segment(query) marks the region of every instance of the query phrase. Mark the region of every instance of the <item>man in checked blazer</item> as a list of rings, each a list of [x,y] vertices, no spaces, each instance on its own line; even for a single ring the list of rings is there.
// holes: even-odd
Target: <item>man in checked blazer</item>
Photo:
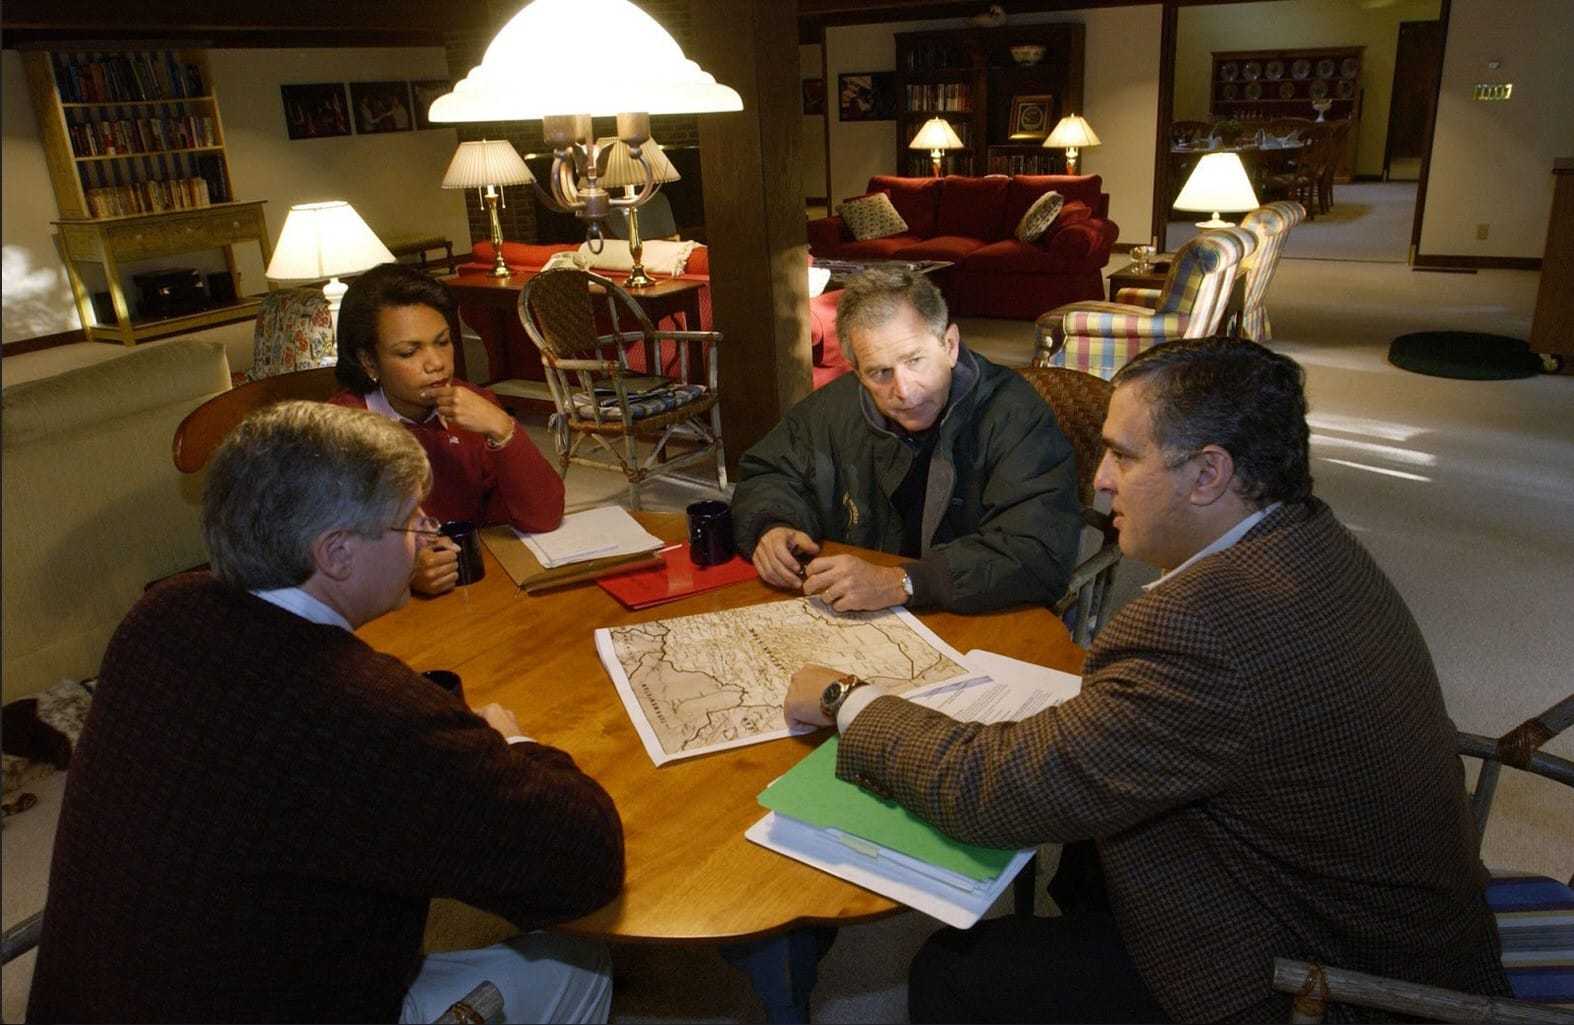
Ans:
[[[1398,592],[1359,543],[1311,493],[1303,374],[1296,363],[1253,343],[1219,338],[1173,342],[1144,352],[1120,370],[1103,432],[1107,449],[1095,483],[1110,495],[1123,553],[1170,570],[1114,616],[1091,647],[1079,696],[1017,724],[968,725],[844,678],[821,666],[796,673],[785,705],[790,719],[841,728],[838,775],[902,804],[962,840],[1003,848],[1092,840],[1108,901],[1087,898],[1059,918],[1003,918],[932,936],[911,966],[909,1000],[913,1021],[1285,1021],[1289,999],[1270,990],[1272,958],[1293,957],[1478,993],[1508,995],[1453,733],[1425,641]]]

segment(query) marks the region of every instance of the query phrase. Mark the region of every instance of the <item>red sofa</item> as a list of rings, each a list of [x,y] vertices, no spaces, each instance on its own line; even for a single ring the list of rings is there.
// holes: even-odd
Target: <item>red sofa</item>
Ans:
[[[855,241],[837,215],[808,223],[809,246],[814,257],[846,259],[944,260],[955,265],[934,275],[954,316],[973,316],[1031,320],[1061,304],[1104,297],[1101,270],[1107,263],[1119,229],[1108,217],[1108,199],[1098,175],[994,175],[983,177],[908,178],[878,175],[869,180],[868,193],[886,192],[909,229],[898,236]],[[1066,200],[1061,212],[1044,236],[1034,243],[1020,243],[1014,236],[1015,227],[1033,202],[1052,189]]]
[[[810,300],[811,339],[813,346],[812,387],[819,388],[852,369],[842,353],[835,331],[835,308],[840,291],[824,293]],[[461,319],[480,334],[489,354],[501,352],[503,346],[517,357],[512,362],[525,368],[525,375],[542,379],[538,353],[516,317],[505,318],[507,338],[486,337],[497,319],[476,308],[467,313],[468,303],[460,303]],[[504,261],[515,273],[539,271],[553,254],[578,249],[577,244],[531,244],[504,241],[503,246]],[[490,274],[495,259],[490,242],[477,242],[472,248],[472,261],[457,268],[459,274]],[[700,245],[689,256],[682,279],[709,282],[708,248]],[[711,298],[708,287],[700,291],[700,322],[689,329],[712,330]],[[638,346],[629,349],[630,365],[637,371],[644,371],[644,351]],[[613,280],[622,282],[623,272],[602,272]],[[658,327],[682,328],[675,317]],[[667,366],[664,372],[675,373],[675,366]]]

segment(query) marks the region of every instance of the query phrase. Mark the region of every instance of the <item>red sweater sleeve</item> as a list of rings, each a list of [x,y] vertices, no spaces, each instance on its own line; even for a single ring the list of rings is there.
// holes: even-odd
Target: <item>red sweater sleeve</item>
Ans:
[[[562,479],[542,455],[521,425],[517,427],[511,440],[500,450],[485,448],[495,486],[487,496],[484,519],[488,523],[507,522],[519,530],[527,532],[549,531],[558,527],[563,517],[565,492]]]

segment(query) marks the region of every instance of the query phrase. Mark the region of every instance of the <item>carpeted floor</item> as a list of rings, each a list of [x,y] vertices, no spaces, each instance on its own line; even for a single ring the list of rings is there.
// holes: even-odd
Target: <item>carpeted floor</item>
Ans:
[[[1334,207],[1327,214],[1318,214],[1315,220],[1304,221],[1293,230],[1284,251],[1286,258],[1402,263],[1406,261],[1412,232],[1417,186],[1414,182],[1361,183],[1334,186]],[[1172,251],[1198,231],[1191,222],[1172,221],[1169,225],[1167,250]]]
[[[1567,411],[1574,406],[1574,376],[1546,376],[1514,381],[1470,382],[1410,375],[1385,362],[1390,338],[1424,328],[1488,331],[1525,337],[1539,276],[1533,272],[1487,271],[1471,276],[1415,274],[1402,264],[1378,265],[1287,259],[1268,297],[1279,337],[1274,346],[1298,359],[1307,370],[1316,491],[1359,536],[1404,594],[1432,649],[1450,712],[1461,727],[1496,736],[1569,692],[1574,640],[1567,621],[1574,599],[1574,442],[1567,430]],[[743,975],[725,965],[710,947],[617,947],[618,980],[612,1019],[621,1022],[749,1022],[764,1019]],[[844,930],[823,963],[812,1007],[816,1022],[904,1021],[906,964],[935,923],[913,912]],[[1567,790],[1507,771],[1484,849],[1487,863],[1568,876],[1568,836],[1574,836],[1574,799]],[[17,907],[39,906],[47,856],[44,841],[12,824],[3,836],[6,925]],[[1032,355],[1032,325],[1022,322],[963,320],[963,338],[993,359],[1021,366]],[[618,498],[619,480],[577,468],[567,478],[571,502],[577,506]],[[19,1022],[31,969],[31,956],[5,969],[2,1019]],[[1117,601],[1155,574],[1149,567],[1126,563],[1117,576]],[[651,495],[651,504],[675,509],[697,492],[674,488]],[[1553,752],[1574,758],[1574,735],[1552,742]]]

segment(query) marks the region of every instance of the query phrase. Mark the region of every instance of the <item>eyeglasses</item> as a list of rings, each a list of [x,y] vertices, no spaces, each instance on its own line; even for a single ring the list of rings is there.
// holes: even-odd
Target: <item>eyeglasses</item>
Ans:
[[[444,536],[441,531],[441,521],[428,515],[422,514],[415,522],[414,526],[407,527],[401,526],[388,526],[387,531],[399,532],[417,535],[424,543],[429,544]]]

